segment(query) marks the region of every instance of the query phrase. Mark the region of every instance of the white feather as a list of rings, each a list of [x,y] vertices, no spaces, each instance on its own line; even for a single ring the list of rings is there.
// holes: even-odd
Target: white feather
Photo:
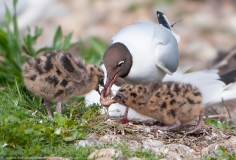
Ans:
[[[236,99],[236,83],[232,83],[224,87],[223,91],[219,94],[212,98],[210,102],[207,104],[212,104],[222,102],[222,98],[225,101],[229,100]]]
[[[222,100],[218,98],[218,101],[214,98],[217,97],[221,97],[227,87],[223,81],[217,80],[221,77],[218,74],[218,70],[203,70],[205,71],[201,71],[189,73],[184,74],[179,72],[178,71],[171,76],[167,75],[164,79],[163,81],[173,81],[187,83],[194,85],[197,87],[198,87],[202,94],[203,98],[203,104],[205,104],[205,106],[208,106],[208,103],[211,104],[214,102],[220,102]],[[234,96],[235,98],[236,96],[236,91],[230,91]],[[230,98],[226,97],[224,97],[228,99]],[[212,100],[215,99],[214,101]]]
[[[178,35],[174,32],[172,31],[174,30],[171,31],[175,38],[177,42],[178,43],[179,43],[181,39],[179,35]]]

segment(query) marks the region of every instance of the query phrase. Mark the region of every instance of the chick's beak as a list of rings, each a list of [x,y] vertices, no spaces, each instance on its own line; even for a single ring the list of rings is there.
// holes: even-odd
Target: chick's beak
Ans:
[[[99,89],[99,84],[95,90],[100,94],[98,95],[101,95],[101,93]]]
[[[101,91],[100,87],[105,88],[104,81],[104,79],[102,77],[101,80],[100,78],[96,89],[95,89],[101,96]]]
[[[104,83],[104,79],[101,79],[99,83],[100,86],[105,87]]]

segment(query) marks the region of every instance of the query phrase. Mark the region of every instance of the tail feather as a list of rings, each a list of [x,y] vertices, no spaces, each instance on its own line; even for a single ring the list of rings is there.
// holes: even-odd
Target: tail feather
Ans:
[[[203,87],[199,87],[200,92],[201,91],[203,99],[203,105],[204,103],[206,107],[209,104],[207,103],[212,104],[212,100],[216,97],[222,96],[221,95],[224,91],[224,86],[221,85],[223,84],[219,81],[220,82],[210,83],[210,84]]]
[[[169,23],[167,18],[166,17],[162,12],[158,11],[156,12],[158,20],[160,25],[162,25],[166,28],[170,30],[176,39],[179,44],[180,38],[181,37],[172,31],[174,30],[170,29],[177,23],[181,21],[181,20],[177,22],[172,25],[169,24],[171,23]]]
[[[224,82],[225,84],[229,84],[235,82],[236,82],[236,70],[234,70],[232,71],[227,73],[221,76],[220,75],[220,80]]]
[[[224,101],[235,99],[236,99],[236,83],[232,83],[230,84],[225,87],[224,88],[220,95],[214,97],[210,102],[209,104],[212,104],[222,102],[222,98]]]

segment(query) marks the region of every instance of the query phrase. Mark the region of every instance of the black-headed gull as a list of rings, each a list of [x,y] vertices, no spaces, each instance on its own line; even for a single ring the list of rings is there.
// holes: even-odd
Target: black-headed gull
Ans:
[[[118,32],[112,39],[112,43],[105,53],[103,57],[104,64],[106,68],[107,72],[107,80],[105,85],[105,89],[103,93],[106,97],[111,93],[110,89],[116,80],[121,79],[127,83],[136,84],[144,84],[156,81],[160,81],[164,78],[166,74],[172,75],[177,69],[179,62],[179,58],[178,45],[179,37],[175,34],[174,34],[170,28],[166,28],[167,20],[161,12],[157,12],[158,18],[160,24],[157,24],[149,22],[137,21],[136,24],[125,27]],[[125,115],[122,123],[126,123],[127,121],[126,115]],[[128,113],[128,107],[127,110]]]

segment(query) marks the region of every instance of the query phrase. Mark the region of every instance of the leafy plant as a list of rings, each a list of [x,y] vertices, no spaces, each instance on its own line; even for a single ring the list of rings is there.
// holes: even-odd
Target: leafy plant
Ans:
[[[226,148],[222,146],[221,146],[217,149],[212,151],[212,155],[211,156],[203,157],[202,156],[201,160],[235,160],[236,158],[236,152],[231,152]]]
[[[14,0],[14,13],[12,17],[9,10],[6,5],[6,12],[5,16],[4,27],[0,27],[0,85],[5,86],[3,85],[7,84],[11,86],[15,85],[15,78],[21,87],[23,83],[22,73],[21,68],[23,64],[29,57],[33,57],[42,52],[48,50],[68,50],[77,43],[71,43],[72,33],[68,34],[64,38],[61,27],[59,26],[56,31],[53,40],[53,45],[50,47],[46,46],[39,49],[35,50],[34,46],[37,40],[42,33],[44,29],[36,27],[32,35],[30,28],[28,28],[28,33],[22,38],[19,34],[19,30],[17,20],[16,8],[17,0]],[[13,29],[10,28],[11,24],[13,24]]]
[[[102,125],[105,119],[98,119],[99,116],[102,116],[99,111],[100,107],[95,105],[86,108],[83,102],[76,103],[74,102],[62,110],[65,115],[54,114],[54,119],[52,120],[45,116],[47,114],[41,114],[46,109],[36,107],[34,106],[39,106],[39,102],[27,98],[16,83],[16,89],[12,89],[8,86],[5,90],[0,92],[0,114],[1,112],[0,121],[0,158],[5,159],[11,157],[19,158],[23,156],[26,157],[39,157],[43,155],[47,157],[50,156],[58,156],[69,157],[77,159],[86,159],[94,150],[108,147],[112,147],[123,152],[124,155],[128,157],[137,156],[143,158],[157,159],[155,154],[150,151],[143,150],[140,148],[134,151],[130,149],[125,142],[118,143],[112,143],[98,146],[84,147],[80,147],[75,145],[76,140],[83,139],[90,133],[92,128],[96,128],[96,125]],[[69,110],[65,113],[64,110]]]
[[[21,65],[23,64],[23,60],[21,57],[22,50],[19,42],[20,42],[19,30],[18,29],[16,11],[13,16],[12,18],[9,10],[6,6],[6,11],[5,18],[4,23],[5,21],[5,30],[2,28],[0,28],[0,40],[1,38],[0,45],[0,58],[1,56],[0,65],[0,77],[3,83],[4,82],[8,82],[10,85],[14,83],[15,77],[19,83],[22,83],[21,72]],[[12,20],[13,22],[13,30],[10,29],[10,26]],[[14,12],[16,9],[16,0],[14,0]]]
[[[206,119],[205,124],[214,126],[216,128],[225,130],[226,129],[233,129],[235,128],[228,125],[230,124],[226,121],[227,122],[222,122],[218,120],[213,119],[208,117],[206,117]]]
[[[78,118],[79,111],[73,113],[73,119],[66,116],[62,116],[57,114],[54,115],[54,120],[50,119],[43,114],[36,108],[33,110],[27,109],[29,105],[39,106],[37,101],[31,101],[30,104],[26,97],[20,89],[17,90],[8,88],[0,93],[0,102],[1,100],[0,109],[1,114],[0,121],[0,156],[6,157],[9,156],[30,156],[41,155],[45,148],[49,145],[57,146],[58,145],[62,145],[66,147],[68,145],[76,140],[85,138],[88,133],[90,126],[84,123],[83,119]],[[89,107],[86,111],[84,108],[84,112],[91,112]]]
[[[90,37],[89,40],[89,46],[85,47],[85,44],[82,42],[80,42],[81,55],[86,62],[92,63],[100,66],[102,63],[102,59],[103,55],[105,52],[107,47],[106,43],[105,43],[98,39],[94,37]]]
[[[34,47],[33,47],[36,43],[36,41],[42,33],[43,31],[43,29],[41,28],[35,27],[35,29],[33,35],[31,35],[31,31],[29,27],[28,29],[28,33],[27,35],[23,37],[24,43],[23,48],[26,53],[33,57],[37,55],[40,51],[39,49],[39,51],[35,51]]]
[[[60,135],[62,135],[63,140],[67,142],[71,142],[77,139],[79,139],[83,138],[87,135],[86,132],[80,132],[81,129],[88,129],[91,127],[87,126],[81,126],[77,123],[79,122],[74,120],[69,120],[64,116],[58,115],[57,112],[54,116],[54,120],[56,123],[56,127],[55,134]]]

